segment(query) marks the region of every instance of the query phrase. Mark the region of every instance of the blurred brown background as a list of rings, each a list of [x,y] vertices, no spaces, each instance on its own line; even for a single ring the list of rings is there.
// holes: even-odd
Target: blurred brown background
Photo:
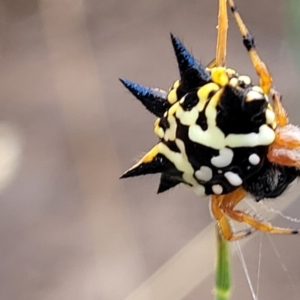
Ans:
[[[185,44],[204,64],[214,58],[217,14],[217,1],[192,0],[186,1],[172,0],[126,0],[26,0],[1,0],[0,5],[0,114],[2,123],[0,127],[0,166],[3,173],[0,177],[1,196],[0,207],[0,299],[10,300],[61,299],[139,300],[212,299],[213,280],[214,234],[207,199],[200,199],[181,186],[159,197],[155,193],[158,182],[157,176],[119,182],[118,177],[155,143],[156,139],[152,131],[154,118],[117,82],[121,76],[143,84],[167,89],[178,75],[169,37],[169,31],[181,38]],[[256,39],[259,52],[271,69],[276,88],[281,91],[292,122],[299,124],[299,76],[289,46],[289,16],[285,1],[277,0],[235,1]],[[257,233],[242,248],[254,286],[259,282],[259,299],[299,299],[300,270],[300,242],[298,237],[270,237]],[[228,64],[243,73],[255,76],[235,25],[230,18]],[[234,299],[253,299],[242,267],[237,257],[233,255]],[[296,200],[283,212],[287,215],[300,218],[299,189],[295,185],[282,198],[270,204],[276,209],[290,200]],[[278,217],[274,222],[294,227],[300,225]],[[260,276],[257,280],[258,254],[261,253]]]

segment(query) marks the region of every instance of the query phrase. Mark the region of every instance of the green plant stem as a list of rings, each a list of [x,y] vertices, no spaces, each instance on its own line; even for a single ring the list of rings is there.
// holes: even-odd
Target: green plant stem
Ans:
[[[216,226],[216,232],[217,254],[217,263],[215,275],[215,300],[229,300],[231,293],[231,277],[230,258],[229,243],[225,240],[221,234],[217,225]]]

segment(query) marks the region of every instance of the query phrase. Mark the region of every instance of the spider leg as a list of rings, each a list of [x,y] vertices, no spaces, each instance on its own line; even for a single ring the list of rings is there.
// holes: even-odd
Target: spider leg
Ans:
[[[269,147],[267,157],[269,161],[278,164],[286,166],[295,167],[300,168],[300,130],[298,127],[291,124],[288,124],[282,127],[278,126],[275,132],[276,134],[275,140]]]
[[[228,0],[219,0],[219,12],[218,19],[217,36],[216,57],[216,66],[219,66],[224,67],[225,65],[226,55],[227,39],[228,19],[226,1]]]
[[[224,195],[213,195],[211,198],[211,211],[218,223],[219,228],[224,238],[229,241],[238,240],[247,236],[257,230],[252,227],[241,231],[233,232],[228,219],[227,218],[226,213],[223,208],[223,202],[234,206],[245,197],[246,193],[241,187],[231,193]]]
[[[253,36],[251,35],[242,19],[233,0],[228,0],[230,8],[232,12],[236,22],[243,37],[243,42],[249,54],[251,60],[256,72],[259,77],[259,83],[261,87],[265,94],[269,94],[272,84],[272,79],[271,75],[266,66],[262,61],[259,56],[255,47],[255,42]]]
[[[283,126],[287,125],[289,121],[288,118],[287,113],[283,106],[282,105],[282,95],[277,91],[273,89],[271,89],[271,94],[273,101],[275,114],[275,118],[277,125],[282,127]]]
[[[210,62],[206,67],[206,68],[213,69],[211,68],[218,66],[216,64],[216,60],[214,57],[214,59],[210,61]]]
[[[300,230],[296,229],[295,229],[276,227],[271,224],[272,223],[260,221],[251,216],[244,212],[237,210],[230,209],[226,208],[227,209],[224,209],[225,213],[232,219],[236,221],[246,223],[252,227],[260,231],[264,231],[273,234],[288,234],[286,235],[293,234],[300,234]]]
[[[242,187],[233,192],[229,194],[225,195],[220,204],[220,210],[226,215],[235,221],[245,223],[249,225],[253,228],[260,231],[264,231],[273,234],[300,234],[300,230],[296,230],[288,228],[275,227],[271,223],[267,222],[261,221],[251,216],[245,212],[238,210],[233,210],[239,201],[240,201],[245,197],[246,193]],[[240,235],[240,236],[235,237],[235,239],[245,237]]]

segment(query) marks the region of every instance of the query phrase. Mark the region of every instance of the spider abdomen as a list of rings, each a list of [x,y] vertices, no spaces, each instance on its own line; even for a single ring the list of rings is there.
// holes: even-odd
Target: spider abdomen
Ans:
[[[179,47],[180,51],[175,48],[181,75],[181,79],[175,82],[165,97],[165,113],[160,112],[161,117],[156,120],[154,130],[159,139],[159,143],[134,166],[123,175],[123,177],[137,176],[152,173],[162,173],[160,185],[158,192],[162,192],[180,183],[188,185],[199,195],[227,194],[241,186],[243,182],[258,172],[264,164],[267,155],[268,147],[275,139],[275,116],[267,97],[259,87],[252,84],[250,78],[246,76],[239,76],[234,70],[221,67],[204,68],[194,60],[179,41],[173,37],[173,47]],[[130,89],[147,108],[157,115],[153,104],[149,106],[149,100],[157,96],[157,90],[146,88],[143,94],[139,85],[138,96],[132,88],[135,84],[123,82]],[[163,103],[160,97],[157,103]],[[159,156],[164,158],[159,160],[155,159]]]

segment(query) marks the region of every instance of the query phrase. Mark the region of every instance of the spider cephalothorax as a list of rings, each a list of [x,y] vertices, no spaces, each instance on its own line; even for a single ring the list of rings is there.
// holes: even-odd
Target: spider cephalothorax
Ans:
[[[249,193],[258,201],[266,197],[278,197],[299,174],[299,155],[296,149],[300,148],[300,136],[298,127],[288,124],[287,116],[281,104],[281,96],[275,91],[271,90],[272,79],[266,67],[256,52],[253,39],[242,21],[232,0],[229,3],[243,36],[243,40],[260,80],[259,85],[254,85],[248,76],[240,76],[235,70],[224,67],[217,59],[206,68],[194,58],[177,38],[171,35],[171,39],[179,67],[180,79],[173,84],[168,93],[163,90],[145,87],[126,80],[120,80],[146,108],[158,117],[153,129],[160,140],[142,159],[125,173],[121,178],[157,173],[162,173],[158,193],[163,192],[181,183],[191,187],[198,196],[211,195],[211,208],[225,238],[234,239],[243,237],[253,230],[232,233],[226,217],[242,222],[246,222],[254,228],[275,233],[300,233],[289,229],[277,228],[257,220],[243,212],[234,210],[234,206]],[[222,46],[217,46],[217,57],[220,61],[224,61],[225,54],[219,53]],[[274,106],[274,110],[267,97],[271,94]]]

